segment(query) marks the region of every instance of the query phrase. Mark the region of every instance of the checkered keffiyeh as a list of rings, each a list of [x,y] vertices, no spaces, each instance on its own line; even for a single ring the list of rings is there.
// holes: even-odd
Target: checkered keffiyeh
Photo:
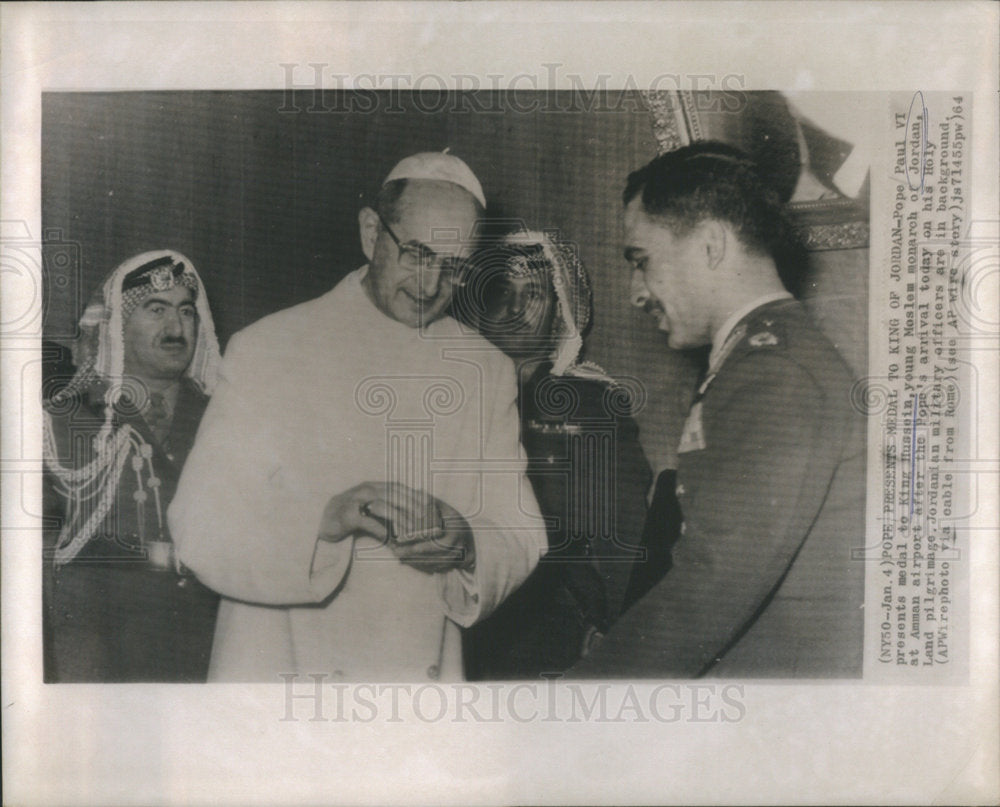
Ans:
[[[580,362],[580,355],[583,345],[583,337],[590,323],[592,310],[592,294],[589,279],[574,245],[557,239],[547,233],[534,231],[508,233],[502,244],[515,247],[540,248],[555,292],[557,305],[551,333],[557,340],[550,358],[554,365],[551,371],[553,375],[572,375],[594,378],[614,383],[604,370],[592,362]],[[518,256],[514,256],[508,263],[516,275]]]
[[[162,532],[165,503],[159,499],[159,481],[151,459],[153,450],[140,433],[126,423],[114,429],[113,411],[129,387],[124,376],[124,325],[132,312],[148,295],[181,285],[191,288],[199,320],[193,357],[184,374],[207,396],[214,391],[221,360],[214,324],[201,281],[193,264],[183,254],[170,250],[160,250],[138,254],[117,266],[87,306],[80,321],[81,336],[73,352],[77,371],[68,385],[45,404],[44,453],[46,466],[55,476],[60,493],[67,501],[66,521],[56,544],[55,562],[58,566],[72,560],[95,534],[114,505],[122,473],[130,466],[136,475],[142,500],[155,509]],[[105,419],[94,442],[94,459],[81,468],[63,467],[56,445],[49,411],[78,395],[83,395],[96,381],[105,384]]]
[[[181,253],[171,250],[159,250],[139,254],[123,262],[108,277],[87,306],[80,321],[81,336],[73,351],[77,373],[62,394],[71,394],[97,380],[105,381],[108,388],[106,402],[111,407],[117,403],[123,391],[124,351],[124,324],[137,305],[155,291],[183,285],[193,290],[199,321],[193,358],[185,373],[201,391],[208,395],[213,392],[221,362],[221,358],[213,320],[201,280],[192,262]]]
[[[122,283],[122,322],[127,321],[132,312],[145,299],[157,291],[164,291],[181,285],[188,288],[192,291],[193,300],[197,301],[200,285],[197,277],[183,261],[178,261],[171,255],[144,264],[125,276]]]

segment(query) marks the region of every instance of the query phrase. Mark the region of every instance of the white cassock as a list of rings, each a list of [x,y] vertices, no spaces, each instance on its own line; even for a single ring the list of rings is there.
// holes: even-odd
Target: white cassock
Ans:
[[[368,268],[363,266],[322,297],[264,318],[231,338],[219,380],[169,511],[170,530],[182,560],[203,582],[223,595],[214,641],[210,681],[279,681],[280,673],[323,674],[346,681],[414,681],[462,678],[460,625],[467,626],[490,613],[534,568],[548,544],[519,448],[515,377],[511,361],[479,335],[466,333],[448,316],[419,331],[386,317],[370,301],[360,283]],[[401,563],[389,549],[369,537],[353,537],[337,543],[317,540],[321,515],[329,498],[365,481],[398,481],[426,491],[450,504],[470,522],[476,542],[476,570],[428,574]]]

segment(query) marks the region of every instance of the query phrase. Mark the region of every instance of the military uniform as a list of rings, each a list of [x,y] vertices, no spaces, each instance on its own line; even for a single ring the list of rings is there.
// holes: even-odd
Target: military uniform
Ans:
[[[639,557],[639,540],[650,474],[624,389],[597,378],[551,375],[552,363],[544,362],[523,385],[518,397],[522,442],[528,457],[527,474],[547,524],[549,550],[527,581],[490,616],[465,632],[466,674],[472,679],[536,678],[543,672],[563,672],[579,659],[591,631],[605,631],[619,612],[633,562]]]
[[[864,543],[864,421],[850,404],[851,376],[843,361],[796,301],[788,299],[765,304],[745,316],[734,328],[696,396],[679,448],[676,492],[684,517],[683,533],[673,548],[673,569],[623,616],[595,651],[569,672],[580,677],[694,677],[702,675],[741,677],[856,677],[862,672],[864,564],[850,553]]]
[[[657,476],[653,497],[647,512],[642,534],[641,547],[642,554],[633,564],[621,611],[626,611],[646,594],[672,567],[672,550],[681,533],[682,516],[676,494],[677,482],[676,469],[666,469]]]
[[[44,612],[45,681],[52,682],[201,682],[206,678],[219,597],[174,560],[165,518],[166,507],[174,494],[180,474],[208,400],[187,377],[181,379],[170,425],[162,441],[157,439],[145,418],[124,397],[115,406],[112,424],[115,431],[128,427],[152,450],[137,471],[130,460],[125,463],[111,508],[96,533],[70,562],[56,565],[53,556],[57,535],[68,510],[54,473],[47,471],[44,499],[47,520],[43,582]],[[62,400],[50,411],[53,437],[60,462],[67,468],[82,468],[93,460],[93,442],[104,422],[104,383],[96,382],[80,392]],[[158,518],[148,478],[157,479],[163,519]],[[140,473],[147,482],[144,507],[135,504]],[[154,553],[152,541],[163,551]]]

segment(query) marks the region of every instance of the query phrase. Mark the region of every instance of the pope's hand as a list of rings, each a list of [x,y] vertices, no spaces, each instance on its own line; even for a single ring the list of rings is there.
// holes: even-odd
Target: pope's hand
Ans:
[[[387,492],[385,483],[375,482],[365,482],[330,498],[324,508],[317,536],[323,541],[338,542],[355,533],[368,534],[383,540],[387,539],[386,523],[374,517],[367,506],[370,502],[386,498]]]
[[[456,568],[471,571],[475,564],[475,546],[471,528],[463,516],[446,503],[433,497],[428,497],[428,503],[438,514],[436,524],[397,534],[388,544],[401,562],[428,573],[441,572]]]
[[[475,563],[475,546],[471,528],[461,514],[445,502],[427,493],[396,483],[373,483],[364,483],[330,499],[324,511],[319,533],[321,540],[339,541],[353,533],[363,533],[384,540],[400,561],[427,573],[442,572],[457,568],[471,571]]]

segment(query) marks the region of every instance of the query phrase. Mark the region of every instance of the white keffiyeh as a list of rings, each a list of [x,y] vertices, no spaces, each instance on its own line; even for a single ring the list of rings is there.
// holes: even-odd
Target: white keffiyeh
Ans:
[[[80,319],[80,338],[73,351],[77,371],[69,384],[44,403],[44,457],[47,468],[54,474],[59,492],[67,501],[66,519],[57,541],[55,559],[57,565],[71,561],[93,537],[114,503],[122,473],[130,467],[137,477],[136,507],[154,506],[162,531],[164,509],[159,497],[159,481],[151,461],[152,449],[146,440],[128,424],[113,428],[113,410],[132,385],[124,376],[124,326],[129,314],[142,299],[155,291],[154,285],[122,292],[123,281],[139,267],[169,257],[170,270],[158,278],[160,286],[184,285],[193,289],[199,321],[193,357],[184,374],[207,396],[214,390],[221,359],[213,321],[201,279],[191,261],[173,249],[141,253],[123,262],[106,279],[99,294],[91,300]],[[104,384],[104,421],[94,443],[93,459],[81,468],[63,466],[53,431],[52,415],[98,382]]]

